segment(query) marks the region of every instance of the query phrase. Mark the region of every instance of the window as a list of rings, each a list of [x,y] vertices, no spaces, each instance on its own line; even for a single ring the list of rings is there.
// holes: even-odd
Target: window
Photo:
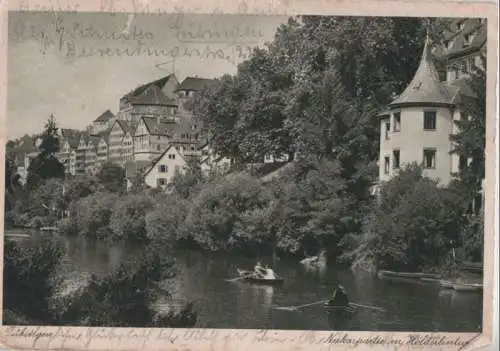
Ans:
[[[166,173],[168,168],[167,167],[166,165],[159,165],[158,168],[159,172],[162,173]]]
[[[157,150],[160,150],[161,148],[162,147],[158,144],[155,146],[157,146]]]
[[[175,154],[169,154],[168,157],[170,159],[175,159]]]
[[[393,150],[393,169],[399,169],[400,167],[400,150]]]
[[[388,156],[387,155],[384,159],[384,174],[389,174],[390,162],[390,157]]]
[[[462,155],[459,158],[459,171],[461,171],[465,170],[468,164],[468,162],[467,157],[466,157]]]
[[[393,123],[394,123],[393,127],[393,131],[395,132],[399,132],[401,129],[401,114],[399,111],[398,113],[394,113],[393,117],[394,119]]]
[[[424,114],[424,130],[436,130],[436,111],[425,111]]]
[[[180,171],[180,167],[181,166],[177,165],[175,167],[175,173],[179,173]]]
[[[423,152],[423,164],[424,168],[429,169],[435,169],[436,167],[436,150],[434,149],[424,149]]]
[[[390,139],[390,122],[385,122],[385,139],[388,140]]]
[[[157,181],[157,186],[162,186],[166,185],[166,179],[164,178],[158,178]]]

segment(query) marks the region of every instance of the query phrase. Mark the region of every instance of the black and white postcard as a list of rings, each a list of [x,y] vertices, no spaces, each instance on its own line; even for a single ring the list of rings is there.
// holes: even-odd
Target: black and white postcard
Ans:
[[[495,239],[497,142],[498,102],[498,5],[483,3],[366,1],[333,3],[298,1],[224,3],[220,2],[104,1],[11,1],[2,3],[1,120],[3,199],[3,271],[1,347],[8,349],[78,350],[327,350],[360,349],[461,350],[487,346],[492,342]]]

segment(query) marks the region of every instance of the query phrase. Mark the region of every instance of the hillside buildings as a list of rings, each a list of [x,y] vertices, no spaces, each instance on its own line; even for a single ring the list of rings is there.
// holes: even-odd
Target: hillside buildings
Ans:
[[[96,174],[103,164],[110,162],[121,166],[128,170],[134,170],[134,174],[140,170],[143,172],[158,161],[169,148],[183,157],[201,156],[201,148],[203,135],[201,123],[185,108],[184,104],[203,88],[217,84],[215,80],[196,77],[187,77],[180,85],[175,75],[171,75],[140,86],[126,94],[119,100],[119,110],[115,115],[110,110],[106,110],[92,122],[91,126],[85,131],[64,128],[59,130],[60,151],[57,155],[68,175],[85,174]],[[37,149],[30,137],[26,136],[22,143],[10,152],[15,156],[18,172],[24,182],[30,158],[37,154]],[[149,183],[155,185],[159,182],[155,180]]]

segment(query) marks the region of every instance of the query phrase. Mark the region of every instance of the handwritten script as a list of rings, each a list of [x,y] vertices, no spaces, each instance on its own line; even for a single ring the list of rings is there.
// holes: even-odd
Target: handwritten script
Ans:
[[[211,345],[232,343],[257,344],[278,344],[300,346],[338,345],[353,348],[363,345],[425,348],[438,347],[442,349],[461,350],[471,343],[478,335],[474,335],[467,337],[462,335],[413,333],[396,336],[389,334],[337,332],[320,332],[316,331],[294,332],[284,332],[269,330],[258,330],[254,331],[244,330],[208,329],[173,329],[89,328],[37,327],[19,327],[3,327],[1,331],[1,339],[9,346],[27,346],[35,348],[59,348],[63,347],[80,348],[87,348],[105,343],[117,349],[123,349],[123,345],[128,349],[142,347],[155,348],[157,343],[159,348],[166,343],[174,345],[188,345],[192,343],[202,343]]]
[[[64,8],[65,14],[54,9],[55,16],[52,24],[42,26],[33,24],[21,18],[10,24],[13,28],[12,33],[18,41],[34,40],[40,44],[42,55],[55,48],[58,53],[70,59],[80,59],[92,57],[158,57],[174,59],[179,58],[196,58],[228,61],[234,64],[250,57],[254,47],[262,43],[265,35],[258,24],[241,21],[234,24],[226,23],[220,19],[210,20],[211,16],[206,16],[203,21],[198,21],[182,12],[168,14],[163,27],[156,29],[156,33],[150,30],[146,30],[137,25],[130,25],[134,20],[129,17],[122,28],[101,28],[95,24],[87,23],[69,19],[66,14],[70,13],[69,9]],[[30,10],[29,3],[21,2],[21,12],[26,12]],[[151,15],[150,9],[142,10],[141,15],[145,13]],[[106,3],[104,7],[115,6],[111,1],[110,5]],[[82,20],[87,15],[82,14]],[[36,10],[45,10],[41,8]]]

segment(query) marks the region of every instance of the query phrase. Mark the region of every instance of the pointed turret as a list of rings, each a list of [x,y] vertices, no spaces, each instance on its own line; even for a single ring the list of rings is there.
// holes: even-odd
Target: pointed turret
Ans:
[[[458,92],[458,88],[440,82],[439,75],[433,61],[429,36],[427,36],[419,66],[412,80],[405,90],[390,105],[391,108],[413,105],[414,106],[421,106],[452,105],[454,98]]]

